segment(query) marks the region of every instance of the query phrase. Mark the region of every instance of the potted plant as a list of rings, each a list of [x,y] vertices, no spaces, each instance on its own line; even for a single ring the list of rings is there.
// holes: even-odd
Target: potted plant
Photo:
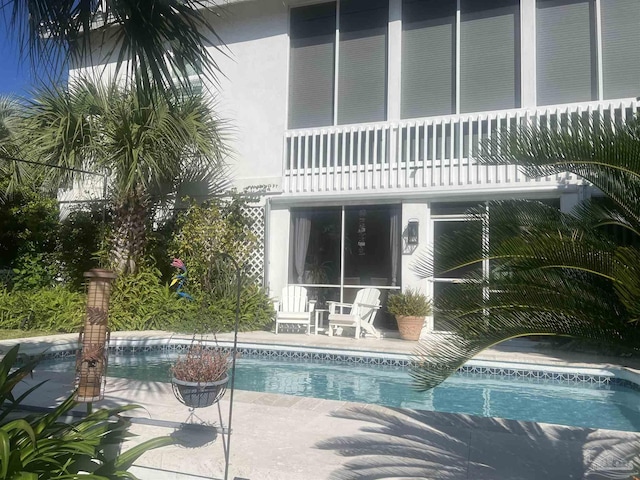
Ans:
[[[212,405],[224,395],[228,381],[229,354],[217,348],[208,348],[201,344],[195,344],[190,347],[185,357],[180,357],[171,368],[173,389],[177,399],[182,403],[192,408],[200,408]]]
[[[408,289],[401,293],[390,296],[387,303],[387,310],[396,317],[401,338],[407,340],[419,340],[420,334],[424,325],[426,317],[432,313],[432,306],[431,302],[424,294],[412,289]]]

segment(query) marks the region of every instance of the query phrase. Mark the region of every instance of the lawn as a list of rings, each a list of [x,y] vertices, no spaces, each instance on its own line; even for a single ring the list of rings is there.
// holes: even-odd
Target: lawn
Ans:
[[[19,338],[31,337],[42,336],[46,336],[54,334],[54,333],[43,330],[32,330],[10,329],[0,329],[0,340],[14,339]]]

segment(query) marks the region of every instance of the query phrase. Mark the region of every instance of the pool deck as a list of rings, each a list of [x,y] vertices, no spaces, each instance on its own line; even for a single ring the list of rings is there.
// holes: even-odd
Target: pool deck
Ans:
[[[560,426],[432,412],[423,412],[344,402],[242,391],[235,391],[229,479],[274,480],[293,480],[381,478],[380,472],[389,472],[388,478],[419,478],[492,480],[625,478],[610,475],[630,464],[628,457],[640,440],[640,434]],[[134,402],[145,407],[136,412],[132,431],[139,435],[136,440],[171,434],[180,444],[149,452],[139,459],[133,470],[141,479],[149,480],[210,478],[221,479],[224,475],[224,452],[218,407],[214,406],[197,410],[195,423],[203,421],[211,426],[188,425],[190,411],[174,399],[170,384],[108,378],[105,400],[95,406],[112,406]],[[635,361],[542,349],[539,343],[520,340],[484,352],[480,357],[486,360],[553,365],[604,367],[624,363],[626,367],[639,368]],[[241,343],[300,346],[410,354],[416,344],[392,338],[355,340],[351,338],[260,332],[239,334]],[[51,380],[29,398],[29,404],[51,408],[72,390],[73,372],[47,373]],[[5,352],[12,344],[21,343],[24,351],[34,352],[76,344],[77,335],[0,341],[0,351]],[[178,336],[165,332],[119,332],[112,335],[112,342],[120,338],[159,340]],[[227,425],[230,395],[228,391],[220,403],[223,424]],[[43,380],[45,374],[37,372],[24,386]],[[232,340],[232,335],[219,335],[218,340]]]

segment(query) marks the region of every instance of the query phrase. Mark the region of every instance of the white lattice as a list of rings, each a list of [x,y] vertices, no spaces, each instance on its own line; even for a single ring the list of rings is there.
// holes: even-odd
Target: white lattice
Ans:
[[[264,236],[265,232],[264,211],[263,207],[259,206],[247,206],[242,209],[242,213],[252,220],[252,231],[257,239],[255,248],[247,253],[246,257],[239,260],[244,264],[246,273],[254,277],[257,283],[262,284],[264,280]]]

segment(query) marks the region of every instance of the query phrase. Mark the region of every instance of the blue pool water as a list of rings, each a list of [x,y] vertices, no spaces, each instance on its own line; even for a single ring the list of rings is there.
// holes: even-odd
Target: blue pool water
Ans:
[[[242,357],[237,360],[236,389],[265,392],[428,410],[586,427],[633,431],[640,431],[640,392],[620,385],[596,385],[549,380],[460,375],[454,376],[432,391],[420,393],[412,390],[408,370],[398,367],[369,366],[262,359]],[[178,354],[150,353],[143,356],[110,356],[108,376],[155,381],[170,381],[169,367]],[[39,370],[73,370],[76,361],[70,359],[43,362]]]

